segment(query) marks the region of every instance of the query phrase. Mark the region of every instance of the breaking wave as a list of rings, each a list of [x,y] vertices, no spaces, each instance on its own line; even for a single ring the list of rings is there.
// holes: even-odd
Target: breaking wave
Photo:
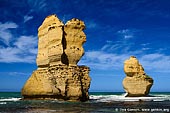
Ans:
[[[0,102],[0,105],[5,104],[7,103],[5,102]]]
[[[170,95],[153,95],[146,97],[125,97],[126,94],[121,94],[123,95],[90,95],[90,100],[93,100],[97,102],[106,102],[121,101],[170,101]]]
[[[2,103],[8,101],[18,101],[22,98],[3,98],[5,99],[0,99],[1,104]]]

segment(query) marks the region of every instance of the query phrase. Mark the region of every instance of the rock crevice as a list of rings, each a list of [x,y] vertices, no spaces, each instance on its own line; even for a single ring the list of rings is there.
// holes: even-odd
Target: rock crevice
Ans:
[[[76,101],[85,101],[89,99],[88,92],[90,85],[91,80],[89,76],[89,71],[90,71],[89,67],[85,66],[78,66],[77,64],[79,60],[80,60],[84,53],[83,44],[86,40],[86,37],[83,31],[85,28],[84,22],[78,19],[73,19],[69,21],[64,25],[57,17],[56,15],[49,15],[44,21],[38,30],[38,52],[36,61],[38,69],[34,71],[30,78],[27,81],[22,89],[22,94],[25,99],[49,99],[53,98],[58,99]]]

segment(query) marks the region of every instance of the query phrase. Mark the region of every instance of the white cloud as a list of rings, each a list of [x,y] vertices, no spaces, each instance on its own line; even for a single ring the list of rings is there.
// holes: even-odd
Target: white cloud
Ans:
[[[142,48],[143,51],[152,49],[150,48],[144,48],[146,47]]]
[[[142,50],[147,50],[151,48],[143,48],[143,45],[141,49],[132,50],[131,47],[131,42],[129,45],[126,41],[125,43],[120,41],[115,42],[115,43],[111,41],[106,41],[106,44],[100,49],[96,51],[89,51],[85,53],[84,57],[80,60],[79,64],[84,65],[86,65],[94,69],[110,70],[111,69],[123,70],[124,61],[130,57],[131,56],[136,56],[139,61],[143,66],[145,70],[149,71],[158,72],[170,72],[170,56],[160,53],[147,53],[147,54]],[[148,45],[149,44],[144,44],[144,46]]]
[[[123,68],[123,61],[129,57],[128,55],[120,55],[116,54],[108,53],[101,51],[88,51],[90,52],[86,52],[84,57],[83,58],[80,62],[79,64],[85,65],[89,66],[94,69],[101,69],[106,70],[115,69],[119,69]]]
[[[12,35],[10,29],[14,29],[18,27],[19,26],[15,23],[11,22],[1,23],[0,21],[0,39],[4,44],[9,45],[10,41],[10,40],[12,37]]]
[[[124,54],[108,53],[101,51],[88,51],[90,52],[86,52],[85,56],[82,59],[79,63],[79,64],[84,65],[86,65],[92,68],[93,69],[112,70],[123,70],[124,62],[126,59],[135,54]],[[135,55],[139,61],[143,66],[145,70],[155,72],[170,72],[170,56],[169,56],[162,54],[155,53],[153,54],[139,55]]]
[[[121,41],[111,42],[113,41],[107,41],[105,45],[100,49],[103,51],[114,51],[118,49],[119,49],[124,46],[123,42]]]
[[[42,9],[46,7],[47,6],[46,1],[47,0],[40,0],[42,1],[38,1],[37,6],[39,6],[39,9]]]
[[[33,36],[20,36],[19,38],[13,37],[15,36],[11,33],[10,29],[13,28],[13,29],[18,27],[19,26],[15,23],[11,22],[7,22],[5,23],[0,23],[0,40],[6,44],[6,47],[0,46],[0,62],[4,62],[8,63],[15,62],[24,62],[31,63],[35,62],[35,60],[37,52],[37,37]],[[11,45],[10,43],[11,41]]]
[[[126,40],[121,40],[119,41],[114,41],[116,42],[110,41],[106,41],[106,43],[101,49],[102,51],[109,52],[116,52],[114,51],[121,53],[131,53],[131,50],[130,50],[132,46],[133,48],[134,44],[133,42],[129,42]],[[136,51],[137,54],[137,52],[140,53],[140,51]],[[134,54],[134,51],[133,52]]]
[[[123,34],[129,33],[129,29],[122,29],[124,30],[119,30],[118,33]]]
[[[24,23],[34,18],[32,17],[34,16],[31,16],[25,15],[24,18]]]
[[[13,48],[10,47],[6,48],[0,48],[0,62],[9,63],[16,62],[20,62],[31,63],[35,62],[35,55],[30,55],[24,51],[24,52],[17,48]]]
[[[2,76],[4,75],[7,76],[5,75],[14,76],[29,76],[31,73],[18,72],[0,72],[0,76],[1,74]]]
[[[38,11],[36,12],[42,11],[46,11],[47,7],[47,3],[46,2],[48,1],[44,0],[28,0],[27,2],[32,9],[34,11]]]
[[[5,30],[11,28],[17,28],[19,26],[15,23],[11,22],[7,22],[3,24],[0,22],[0,28],[1,30]]]
[[[140,45],[145,47],[151,44],[149,43],[144,43]]]
[[[0,50],[0,62],[10,63],[14,62],[18,62],[33,63],[35,62],[35,60],[37,52],[37,37],[31,36],[23,36],[19,37],[14,43],[14,46],[12,47],[1,47]]]
[[[37,45],[37,37],[33,36],[22,36],[18,38],[16,42],[14,42],[14,44],[18,49],[23,50],[29,50],[34,49]]]
[[[133,38],[133,35],[124,35],[124,38],[127,39]]]
[[[121,35],[124,39],[127,39],[134,38],[134,34],[135,30],[127,29],[122,29],[124,30],[120,30],[116,32]]]
[[[0,48],[0,62],[13,62],[14,61],[15,62],[20,61],[17,56],[18,53],[19,55],[20,51],[20,50],[16,48],[6,47],[8,48]]]
[[[149,70],[152,70],[156,72],[170,72],[170,56],[165,55],[163,54],[155,53],[153,54],[149,54],[143,55],[140,59],[140,61],[145,68]]]

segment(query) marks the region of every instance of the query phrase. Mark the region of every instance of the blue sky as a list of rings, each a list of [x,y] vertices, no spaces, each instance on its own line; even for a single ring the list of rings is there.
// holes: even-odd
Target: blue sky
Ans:
[[[154,79],[154,84],[151,91],[170,91],[170,45],[169,47],[170,39],[170,0],[10,0],[0,0],[0,53],[0,91],[20,91],[22,87],[31,74],[37,67],[35,62],[37,51],[37,29],[42,23],[45,17],[52,14],[56,14],[64,23],[73,18],[77,18],[82,20],[86,23],[86,28],[85,32],[87,37],[87,41],[84,45],[85,50],[85,54],[78,64],[81,65],[88,65],[91,69],[90,75],[92,79],[91,84],[90,91],[110,91],[115,92],[119,91],[123,92],[122,80],[125,76],[123,69],[123,62],[132,55],[136,56],[144,68],[146,73]]]

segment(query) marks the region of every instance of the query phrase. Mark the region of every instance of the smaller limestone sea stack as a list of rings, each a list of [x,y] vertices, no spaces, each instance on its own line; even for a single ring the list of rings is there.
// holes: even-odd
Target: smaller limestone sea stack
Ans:
[[[125,79],[123,81],[123,86],[127,94],[126,96],[129,97],[146,96],[149,94],[151,86],[153,85],[153,79],[147,75],[146,74],[144,71],[144,69],[137,59],[136,57],[132,56],[131,55],[130,59],[126,60],[124,63],[124,71],[126,75]]]
[[[27,81],[22,89],[22,93],[23,99],[56,99],[74,101],[86,101],[89,99],[88,90],[90,86],[91,78],[90,80],[89,73],[90,69],[86,66],[78,66],[77,64],[83,55],[84,54],[83,43],[86,42],[86,37],[83,31],[85,29],[85,25],[83,21],[74,18],[66,23],[65,25],[58,19],[56,15],[51,15],[46,17],[44,21],[38,30],[38,52],[36,61],[38,69],[33,72],[31,76]]]

